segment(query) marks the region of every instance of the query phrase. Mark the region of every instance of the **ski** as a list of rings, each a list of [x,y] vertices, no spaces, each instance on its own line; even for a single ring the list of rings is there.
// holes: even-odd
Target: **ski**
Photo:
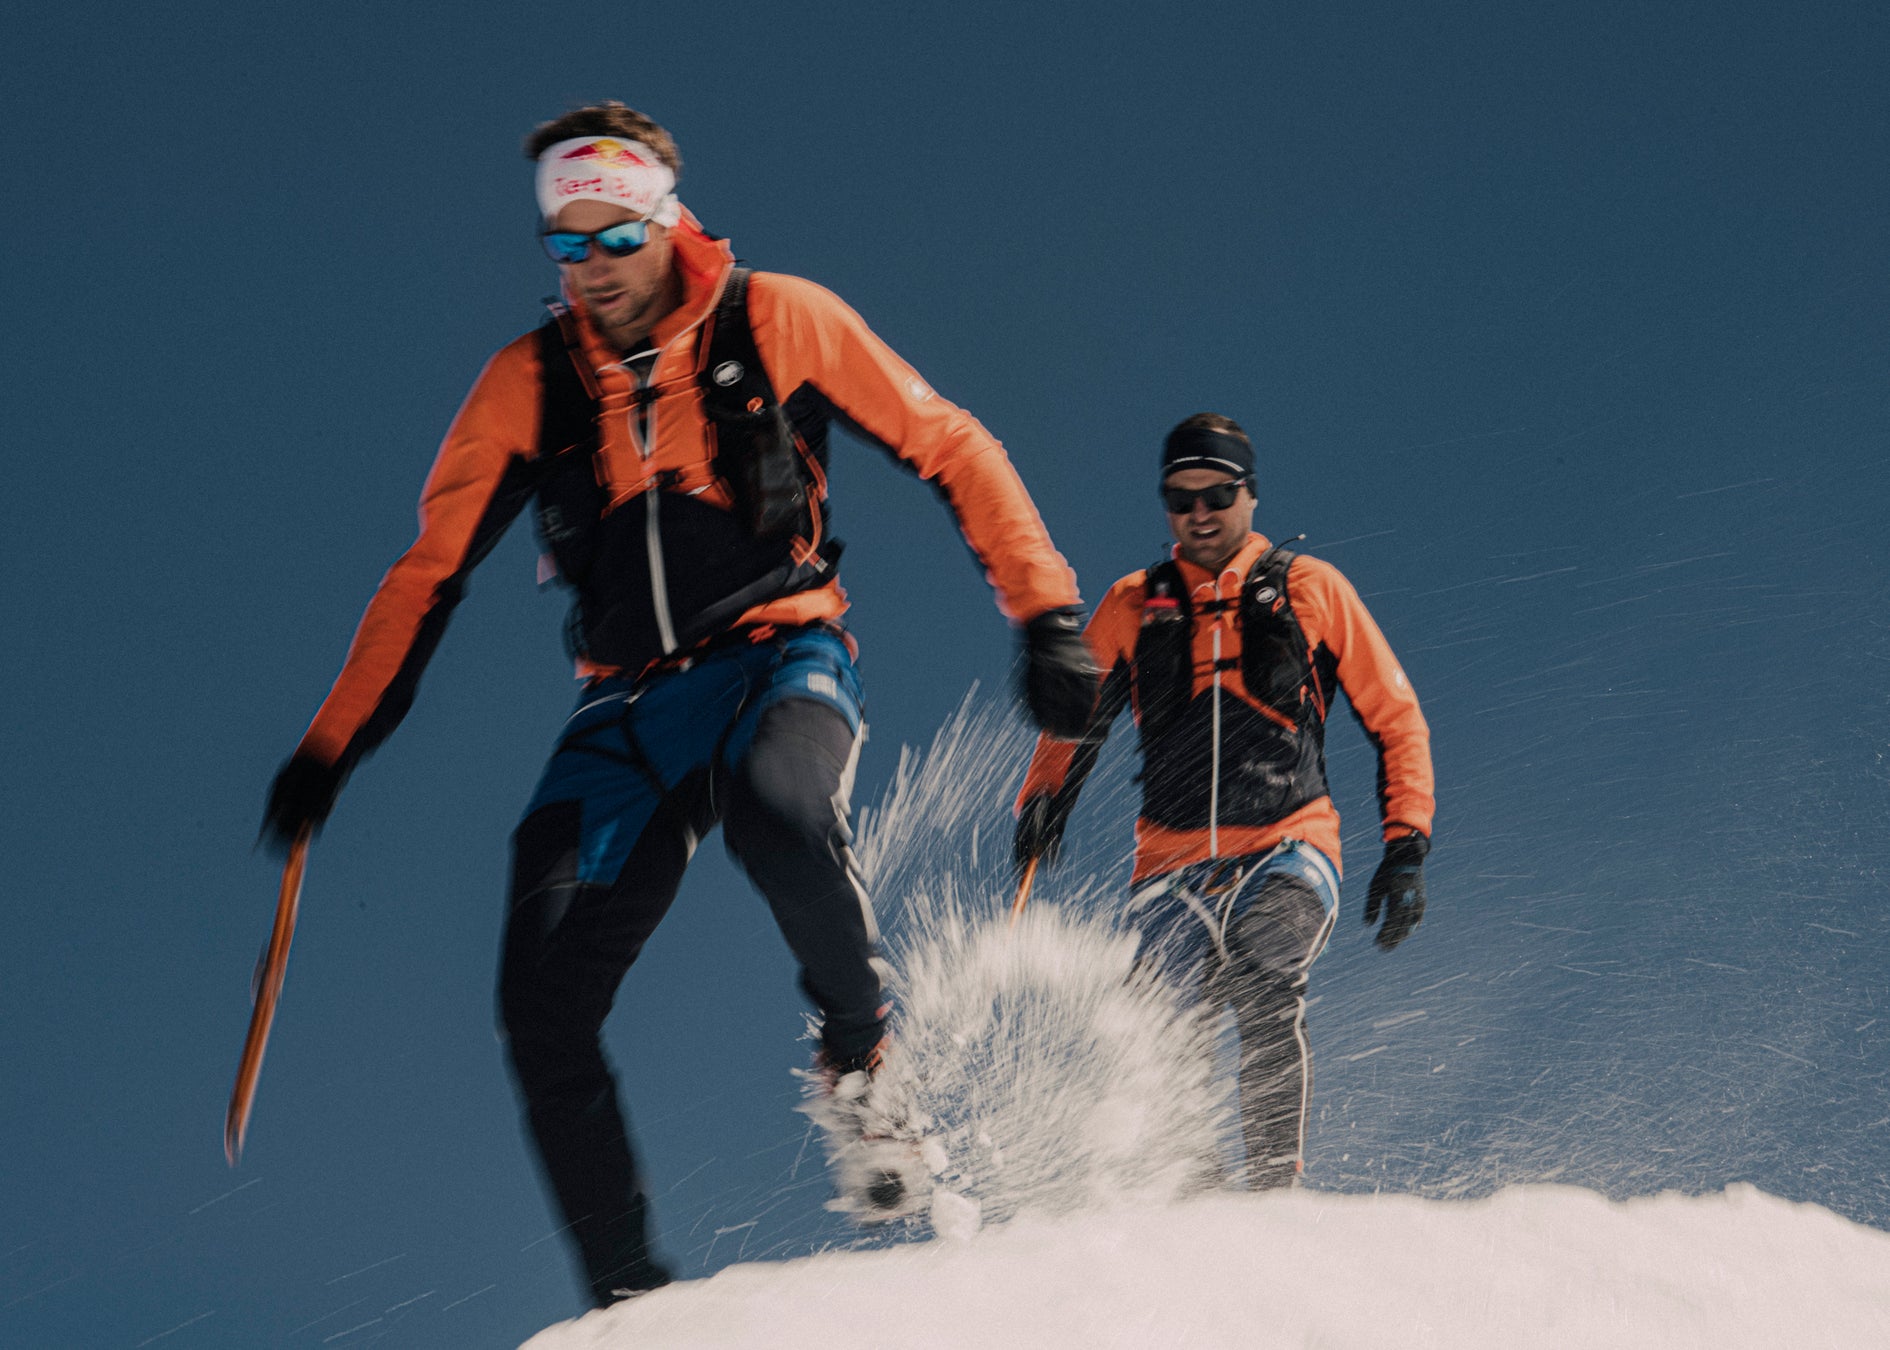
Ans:
[[[273,929],[252,989],[253,1010],[226,1116],[224,1142],[228,1164],[234,1168],[240,1159],[268,1037],[284,980],[288,955],[295,925],[311,832],[305,829],[295,838],[284,866]]]

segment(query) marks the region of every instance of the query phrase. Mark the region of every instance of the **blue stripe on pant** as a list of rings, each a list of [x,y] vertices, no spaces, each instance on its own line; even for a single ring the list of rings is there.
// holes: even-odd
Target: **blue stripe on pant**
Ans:
[[[822,1016],[824,1046],[836,1059],[861,1054],[879,1040],[884,1012],[871,913],[851,860],[848,801],[861,729],[860,682],[846,644],[831,630],[792,629],[765,643],[723,647],[683,669],[637,681],[605,680],[588,687],[566,726],[514,838],[513,875],[499,993],[502,1027],[533,1141],[598,1303],[611,1302],[613,1290],[653,1287],[668,1277],[651,1253],[645,1196],[599,1034],[619,984],[668,909],[696,845],[720,821],[731,853],[762,892],[799,964],[803,988]]]
[[[1223,1006],[1233,1010],[1240,1043],[1238,1082],[1246,1164],[1240,1180],[1254,1189],[1290,1184],[1300,1171],[1312,1084],[1312,1056],[1305,1026],[1305,994],[1310,968],[1331,934],[1338,905],[1338,872],[1322,852],[1298,840],[1288,840],[1267,854],[1193,864],[1145,883],[1131,897],[1130,914],[1141,934],[1142,959],[1154,965],[1209,1017],[1218,1017]]]

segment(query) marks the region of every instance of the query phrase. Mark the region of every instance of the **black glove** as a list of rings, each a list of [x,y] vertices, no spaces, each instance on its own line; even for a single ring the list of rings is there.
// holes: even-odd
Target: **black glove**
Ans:
[[[258,841],[272,853],[283,856],[303,830],[317,831],[329,815],[346,775],[337,767],[298,752],[281,767],[271,786]]]
[[[1375,939],[1377,945],[1386,950],[1394,949],[1419,925],[1425,909],[1426,895],[1422,867],[1430,848],[1429,838],[1415,832],[1387,841],[1384,857],[1370,884],[1364,922],[1369,926],[1378,921],[1382,910],[1383,923]]]
[[[1084,614],[1078,607],[1051,610],[1029,621],[1024,630],[1027,663],[1024,678],[1024,698],[1032,719],[1052,736],[1067,740],[1079,739],[1086,730],[1098,693],[1099,672],[1082,637]]]
[[[1027,798],[1019,809],[1014,840],[1014,859],[1020,875],[1032,860],[1038,860],[1045,865],[1054,863],[1059,853],[1069,814],[1069,807],[1057,807],[1055,794],[1040,793]]]

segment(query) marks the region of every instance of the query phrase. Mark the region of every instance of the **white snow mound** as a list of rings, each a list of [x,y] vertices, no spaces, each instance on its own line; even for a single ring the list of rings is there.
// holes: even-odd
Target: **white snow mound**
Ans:
[[[1785,1201],[1742,1184],[1703,1198],[1670,1193],[1614,1203],[1579,1187],[1512,1186],[1482,1201],[1450,1201],[1296,1191],[1259,1195],[1216,1194],[1169,1206],[1018,1220],[963,1242],[938,1241],[870,1252],[826,1253],[783,1263],[739,1265],[543,1331],[525,1350],[645,1350],[768,1347],[772,1350],[941,1350],[1009,1346],[1048,1350],[1136,1347],[1500,1350],[1542,1346],[1675,1350],[1778,1346],[1852,1348],[1890,1345],[1890,1235],[1850,1222],[1819,1206]]]

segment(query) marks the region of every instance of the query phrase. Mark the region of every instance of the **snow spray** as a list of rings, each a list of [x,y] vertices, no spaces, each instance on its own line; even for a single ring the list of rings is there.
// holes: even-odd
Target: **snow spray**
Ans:
[[[877,804],[861,812],[857,856],[888,930],[887,948],[897,1006],[893,1051],[874,1085],[874,1095],[896,1095],[924,1130],[938,1190],[952,1204],[932,1207],[936,1227],[963,1228],[967,1211],[997,1223],[1026,1211],[1058,1213],[1125,1203],[1159,1203],[1217,1184],[1221,1139],[1232,1117],[1227,1084],[1213,1072],[1214,1027],[1186,1009],[1175,990],[1137,962],[1137,938],[1119,923],[1122,882],[1061,868],[1053,903],[1039,896],[1012,927],[1011,803],[1032,745],[1030,734],[1004,709],[979,702],[975,688],[923,753],[905,747],[893,781]]]

